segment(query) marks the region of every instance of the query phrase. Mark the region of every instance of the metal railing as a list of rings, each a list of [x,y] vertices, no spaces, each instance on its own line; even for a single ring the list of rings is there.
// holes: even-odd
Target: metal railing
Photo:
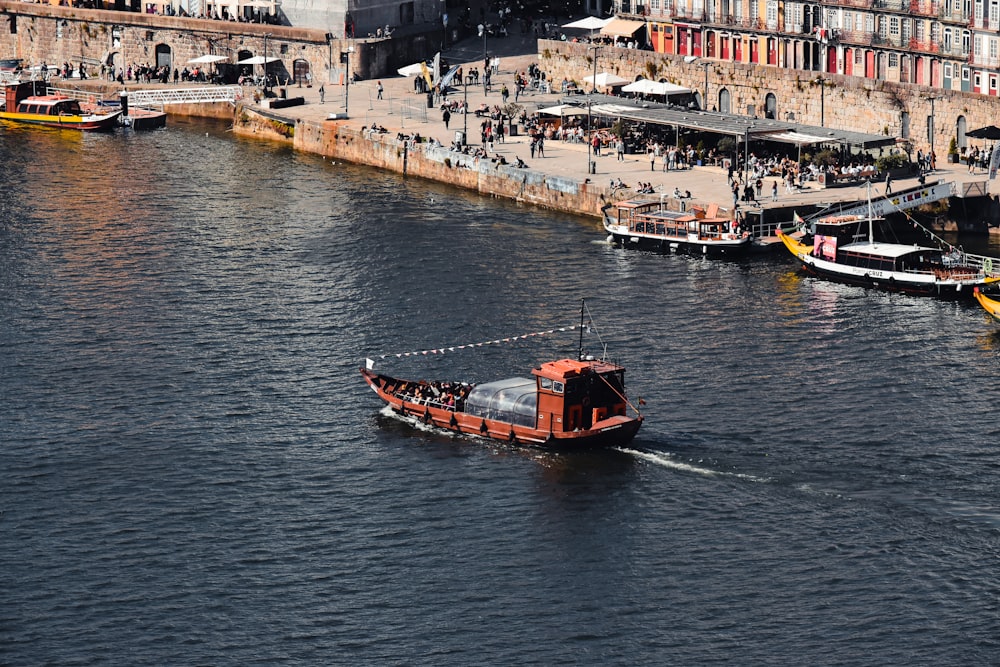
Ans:
[[[411,100],[397,100],[394,104],[390,102],[390,110],[400,115],[404,120],[408,119],[423,123],[427,123],[427,109],[426,104],[422,104]],[[458,118],[457,113],[454,118]]]
[[[138,107],[161,107],[172,104],[227,103],[234,104],[243,97],[243,89],[239,86],[207,86],[198,88],[172,89],[152,89],[134,90],[129,92],[129,104]]]

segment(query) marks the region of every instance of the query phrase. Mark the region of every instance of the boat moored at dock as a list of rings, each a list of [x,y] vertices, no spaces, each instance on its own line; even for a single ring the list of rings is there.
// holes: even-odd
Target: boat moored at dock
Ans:
[[[886,222],[870,212],[866,215],[837,215],[820,218],[812,222],[813,230],[800,240],[779,229],[777,233],[784,245],[801,263],[806,272],[828,280],[886,291],[946,298],[972,298],[974,288],[1000,280],[1000,275],[994,272],[993,258],[970,255],[953,246],[934,247],[876,240],[875,224]]]
[[[609,234],[608,241],[623,247],[667,253],[685,253],[712,256],[738,257],[746,253],[751,247],[752,239],[749,233],[739,228],[737,221],[721,215],[719,207],[713,204],[706,209],[695,205],[688,211],[672,211],[667,206],[663,197],[659,199],[634,199],[607,205],[602,209],[604,230]]]
[[[62,95],[46,95],[47,87],[44,82],[28,81],[13,83],[5,86],[4,104],[0,111],[0,120],[78,130],[107,130],[118,126],[121,110],[100,113],[86,110],[82,108],[79,101]]]

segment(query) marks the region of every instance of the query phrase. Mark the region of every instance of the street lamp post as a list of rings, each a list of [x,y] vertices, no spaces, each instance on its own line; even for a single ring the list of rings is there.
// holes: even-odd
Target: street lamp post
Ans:
[[[462,73],[464,92],[463,115],[463,122],[462,149],[467,142],[467,132],[468,110],[468,77],[467,73],[463,71]]]
[[[936,96],[930,96],[926,98],[931,104],[931,113],[928,121],[928,129],[930,149],[930,157],[929,164],[931,168],[935,167],[936,156],[934,150],[935,118],[935,101],[940,98]]]
[[[827,81],[824,77],[819,77],[814,81],[820,86],[821,92],[821,111],[820,126],[825,128],[825,89]]]
[[[703,100],[703,105],[702,110],[704,111],[708,109],[708,70],[711,64],[712,63],[707,62],[703,62],[698,65],[704,69],[704,77]]]
[[[601,47],[588,47],[594,51],[593,62],[593,71],[592,88],[588,98],[588,111],[587,130],[589,134],[592,129],[592,120],[591,109],[592,99],[597,87],[597,67],[598,53]],[[592,150],[592,139],[588,134],[587,138],[588,162],[588,174],[596,174],[596,164],[593,159]]]
[[[267,43],[272,34],[267,32],[264,36],[264,61],[263,65],[264,73],[264,83],[265,97],[270,89],[268,73]]]
[[[345,117],[349,117],[349,88],[351,76],[350,67],[350,54],[355,51],[353,46],[349,46],[345,53],[346,59],[345,68],[345,95],[344,99]]]
[[[478,26],[479,35],[483,38],[484,69],[483,76],[484,95],[488,95],[487,79],[488,81],[488,67],[489,69],[488,59],[487,38],[488,30],[486,25],[481,22]]]

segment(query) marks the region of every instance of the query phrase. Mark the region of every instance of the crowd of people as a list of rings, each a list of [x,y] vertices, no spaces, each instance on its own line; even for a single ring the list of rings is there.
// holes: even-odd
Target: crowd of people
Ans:
[[[389,390],[392,395],[407,402],[422,405],[435,407],[452,411],[464,411],[465,401],[474,385],[465,383],[449,382],[423,382],[403,381],[396,387]]]

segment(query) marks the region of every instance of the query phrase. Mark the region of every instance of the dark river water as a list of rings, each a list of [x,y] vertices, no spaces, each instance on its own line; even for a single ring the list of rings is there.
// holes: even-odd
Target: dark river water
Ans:
[[[805,279],[782,255],[736,263],[644,254],[608,247],[596,221],[532,209],[232,137],[223,126],[172,120],[166,132],[100,135],[0,129],[0,665],[720,665],[1000,665],[1000,334],[976,306],[877,293]],[[585,298],[612,357],[627,366],[630,392],[645,399],[646,422],[634,443],[621,450],[560,456],[420,431],[387,416],[356,370],[369,357],[492,340],[577,323],[580,299]],[[527,373],[534,364],[576,352],[575,333],[448,354],[384,359],[381,367],[407,376],[480,381]]]

